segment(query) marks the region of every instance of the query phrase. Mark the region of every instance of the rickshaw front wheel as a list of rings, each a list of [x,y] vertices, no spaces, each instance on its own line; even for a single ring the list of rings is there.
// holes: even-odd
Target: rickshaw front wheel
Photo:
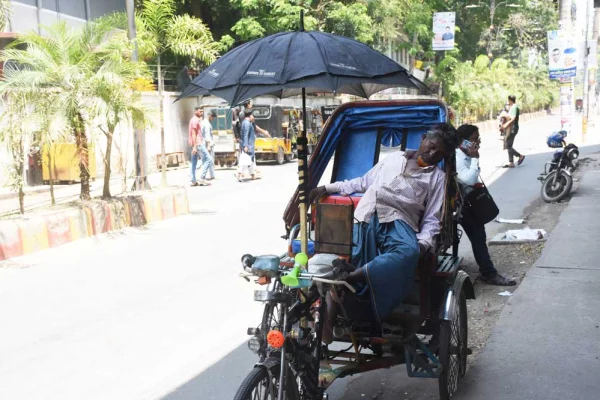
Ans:
[[[465,374],[468,351],[468,327],[466,297],[464,291],[461,290],[460,296],[456,299],[457,303],[456,312],[451,320],[442,320],[440,326],[440,337],[439,358],[442,368],[439,378],[439,391],[441,400],[448,400],[453,397],[458,389],[459,382]]]

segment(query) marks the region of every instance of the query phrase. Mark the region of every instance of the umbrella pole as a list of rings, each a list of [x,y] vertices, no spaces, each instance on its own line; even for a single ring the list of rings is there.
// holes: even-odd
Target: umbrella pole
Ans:
[[[307,124],[306,103],[306,93],[305,88],[302,88],[303,129],[299,133],[299,137],[297,138],[298,158],[299,187],[299,200],[300,224],[301,246],[301,251],[308,255],[308,234],[307,227],[308,195],[307,191],[308,187],[307,149],[307,142],[306,128]]]

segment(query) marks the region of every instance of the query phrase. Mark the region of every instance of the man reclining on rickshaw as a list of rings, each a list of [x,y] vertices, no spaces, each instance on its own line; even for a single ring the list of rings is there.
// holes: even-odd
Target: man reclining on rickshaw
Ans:
[[[437,164],[455,152],[458,142],[455,129],[447,124],[438,124],[431,127],[424,135],[417,151],[395,152],[377,164],[362,177],[317,187],[310,192],[311,204],[327,193],[339,193],[347,195],[360,192],[364,194],[354,213],[354,244],[351,263],[357,268],[347,276],[346,280],[359,289],[359,293],[368,294],[377,323],[381,323],[402,301],[410,293],[420,254],[435,249],[435,239],[441,230],[440,219],[441,209],[445,195],[445,175]],[[323,343],[331,343],[333,336],[333,326],[339,312],[339,304],[329,300],[323,335]]]

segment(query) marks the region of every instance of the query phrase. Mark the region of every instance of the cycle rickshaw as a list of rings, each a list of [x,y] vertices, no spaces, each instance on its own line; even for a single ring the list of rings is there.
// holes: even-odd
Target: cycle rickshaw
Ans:
[[[446,195],[441,212],[441,231],[436,250],[420,259],[412,292],[377,329],[367,322],[339,316],[334,330],[335,340],[331,347],[322,344],[323,316],[326,309],[326,292],[334,287],[353,292],[352,286],[337,278],[335,269],[316,268],[311,262],[319,255],[348,256],[352,243],[352,212],[361,195],[344,196],[329,195],[313,206],[309,217],[312,234],[308,249],[310,259],[304,270],[299,267],[305,264],[297,238],[299,191],[294,194],[284,214],[289,251],[280,256],[243,256],[243,277],[254,280],[265,288],[255,291],[254,300],[264,302],[264,313],[259,325],[248,328],[250,350],[258,354],[259,360],[238,390],[235,400],[272,399],[314,400],[327,398],[326,389],[335,379],[405,363],[408,376],[439,379],[440,398],[445,400],[453,396],[466,370],[467,357],[470,352],[467,346],[467,299],[474,299],[473,286],[467,274],[460,269],[461,259],[457,253],[460,234],[457,228],[462,202],[455,178],[455,163],[453,154],[439,166],[446,174]],[[328,120],[308,165],[310,189],[326,181],[325,173],[330,171],[332,182],[361,176],[390,152],[417,148],[423,134],[429,125],[448,121],[448,108],[441,102],[432,100],[348,102],[337,108]]]

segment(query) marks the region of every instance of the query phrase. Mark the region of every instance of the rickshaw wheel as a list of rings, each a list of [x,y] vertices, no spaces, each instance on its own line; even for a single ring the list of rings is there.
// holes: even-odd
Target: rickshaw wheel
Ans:
[[[284,153],[283,148],[279,147],[278,152],[276,158],[276,160],[277,164],[282,165],[285,161]]]
[[[439,391],[441,400],[447,400],[454,396],[458,388],[459,383],[466,371],[466,365],[468,350],[468,328],[466,298],[465,293],[461,291],[458,301],[456,312],[451,321],[442,320],[440,326],[440,341],[439,360],[442,365],[442,369],[439,378]]]

